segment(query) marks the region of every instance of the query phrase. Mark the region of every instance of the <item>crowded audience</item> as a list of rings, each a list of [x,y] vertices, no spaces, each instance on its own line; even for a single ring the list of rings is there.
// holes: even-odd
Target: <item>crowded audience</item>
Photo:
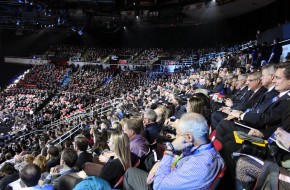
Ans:
[[[136,189],[197,189],[211,189],[220,172],[225,172],[224,178],[228,183],[222,188],[233,189],[252,189],[256,185],[261,186],[259,176],[264,175],[264,163],[269,163],[289,179],[289,134],[289,118],[290,62],[282,63],[276,57],[279,47],[273,47],[272,52],[263,45],[239,52],[237,44],[230,48],[219,48],[212,54],[213,49],[194,50],[190,49],[140,49],[136,48],[112,49],[90,49],[86,51],[84,47],[56,46],[49,51],[56,51],[63,47],[63,53],[59,52],[58,58],[66,58],[78,54],[89,62],[100,62],[107,54],[116,55],[131,55],[136,62],[147,63],[159,57],[175,57],[178,61],[196,56],[205,57],[205,61],[210,63],[211,67],[201,67],[193,73],[186,70],[169,74],[159,74],[128,71],[112,68],[104,69],[99,65],[69,66],[52,63],[33,67],[15,84],[3,90],[0,95],[0,125],[1,129],[0,140],[0,189],[40,188],[47,189],[72,189],[91,177],[104,180],[111,188]],[[264,154],[253,150],[257,144],[264,148]],[[287,187],[289,182],[279,178],[279,185]],[[273,154],[273,146],[277,147],[278,153]]]

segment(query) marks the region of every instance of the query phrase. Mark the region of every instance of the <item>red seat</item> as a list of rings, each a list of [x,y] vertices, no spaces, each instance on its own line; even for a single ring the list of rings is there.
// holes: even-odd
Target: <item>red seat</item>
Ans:
[[[133,166],[133,167],[137,168],[140,164],[140,159],[137,159]]]
[[[222,143],[218,140],[216,138],[216,130],[214,130],[214,132],[213,130],[209,136],[209,140],[210,139],[213,145],[216,149],[218,151],[220,151],[222,148]]]
[[[212,142],[215,140],[216,136],[216,130],[214,130],[210,133],[209,138],[211,141]]]
[[[217,176],[215,178],[210,188],[210,190],[215,190],[217,187],[220,181],[224,175],[225,173],[226,167],[222,168],[224,169],[221,169]]]
[[[124,176],[122,176],[115,185],[114,187],[115,189],[121,186],[122,185]]]

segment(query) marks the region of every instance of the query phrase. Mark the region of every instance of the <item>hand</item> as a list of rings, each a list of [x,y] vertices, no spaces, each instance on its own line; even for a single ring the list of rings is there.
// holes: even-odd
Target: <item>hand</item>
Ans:
[[[175,151],[179,151],[184,149],[193,145],[192,142],[185,138],[183,137],[185,136],[176,135],[176,139],[172,142],[173,148],[174,146]],[[170,147],[167,148],[170,149]]]
[[[228,110],[231,109],[231,108],[223,106],[223,108],[222,106],[219,110],[218,108],[218,111]]]
[[[52,167],[50,170],[50,174],[53,175],[58,175],[59,173],[59,168],[55,167]]]
[[[275,133],[275,136],[276,140],[280,142],[285,148],[289,149],[290,145],[290,133],[287,132],[281,128],[278,128]]]
[[[233,105],[233,103],[231,99],[227,98],[226,100],[225,98],[225,105],[229,107],[232,107]]]
[[[238,119],[243,112],[242,112],[238,110],[232,110],[229,114],[229,116],[231,116]]]
[[[223,120],[232,120],[236,118],[234,116],[230,116],[230,115]]]
[[[227,107],[223,107],[218,110],[224,113],[229,114],[231,112],[231,108]]]
[[[248,134],[248,135],[253,136],[259,137],[263,138],[264,137],[263,133],[256,129],[251,129]]]
[[[99,161],[103,163],[107,163],[110,157],[111,156],[109,156],[102,154],[99,156]]]
[[[146,181],[148,185],[152,183],[154,179],[154,177],[160,164],[160,162],[156,162],[150,171],[146,180]]]

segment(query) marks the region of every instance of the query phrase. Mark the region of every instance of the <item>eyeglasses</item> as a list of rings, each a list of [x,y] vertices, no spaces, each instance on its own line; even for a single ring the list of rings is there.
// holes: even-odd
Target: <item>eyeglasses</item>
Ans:
[[[176,134],[176,137],[181,136],[185,136],[187,134]]]
[[[252,80],[248,79],[249,83],[250,82],[257,80],[259,80],[259,78],[255,79],[250,79]]]

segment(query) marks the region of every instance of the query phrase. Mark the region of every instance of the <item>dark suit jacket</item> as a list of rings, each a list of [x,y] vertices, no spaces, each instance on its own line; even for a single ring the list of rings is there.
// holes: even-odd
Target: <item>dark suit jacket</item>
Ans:
[[[179,110],[175,115],[176,118],[179,119],[181,118],[184,113],[186,113],[186,105],[182,105],[184,106],[181,106]]]
[[[216,84],[213,88],[212,92],[215,93],[221,93],[219,92],[223,91],[224,87],[224,83],[223,82],[219,82],[221,83]]]
[[[146,125],[145,130],[145,134],[147,141],[151,144],[156,140],[159,133],[161,129],[159,128],[157,123],[155,123],[157,122]]]
[[[253,107],[254,112],[259,113],[261,113],[265,111],[265,110],[271,102],[273,98],[279,95],[279,92],[274,89],[273,89],[269,92],[265,93],[265,95],[256,103],[258,104]]]
[[[82,169],[83,164],[87,162],[92,162],[92,154],[89,153],[85,151],[83,152],[82,152],[78,155],[78,159],[77,162],[74,167],[76,169],[79,171],[83,170]]]
[[[271,136],[277,129],[278,127],[282,127],[285,131],[290,132],[290,98],[289,100],[290,96],[288,94],[288,98],[287,98],[280,104],[281,106],[282,119],[281,123],[279,123],[275,125],[271,126],[267,126],[267,128],[266,129],[262,129],[260,130],[263,134],[265,138],[267,138]]]
[[[241,98],[243,98],[246,94],[248,92],[248,88],[247,86],[241,90],[236,91],[235,94],[229,97],[233,102],[233,107],[237,106],[238,105],[242,102]],[[212,112],[214,112],[221,108],[223,106],[225,106],[225,104],[223,103],[211,101],[210,105],[211,103]]]
[[[257,113],[258,112],[249,112],[245,114],[243,120],[246,124],[255,128],[260,129],[264,128],[267,126],[274,126],[281,123],[282,121],[282,108],[283,104],[288,104],[288,101],[290,101],[290,99],[288,94],[285,94],[285,95],[279,98],[276,102],[268,101],[268,103],[264,105],[263,110],[265,111],[261,112]]]
[[[232,108],[238,110],[242,111],[246,111],[248,108],[252,108],[257,102],[260,98],[264,96],[264,95],[267,90],[265,87],[261,87],[256,93],[252,94],[252,96],[248,99],[249,100],[245,102],[240,104],[235,107]]]
[[[285,104],[282,104],[282,128],[286,131],[290,133],[290,102],[288,98],[285,102]],[[288,95],[290,99],[290,95],[288,93]]]
[[[177,117],[177,115],[181,108],[181,105],[179,105],[175,107],[175,111],[174,116]]]
[[[254,91],[248,90],[247,86],[246,88],[245,88],[241,91],[242,93],[233,100],[232,99],[233,103],[233,107],[232,105],[233,108],[239,106],[239,105],[244,103],[248,101],[251,96],[253,92]]]
[[[56,157],[58,158],[51,158],[47,163],[46,171],[49,172],[50,172],[50,168],[54,167],[58,165],[60,165],[60,157]]]
[[[213,85],[206,85],[204,88],[210,91],[213,90]]]

